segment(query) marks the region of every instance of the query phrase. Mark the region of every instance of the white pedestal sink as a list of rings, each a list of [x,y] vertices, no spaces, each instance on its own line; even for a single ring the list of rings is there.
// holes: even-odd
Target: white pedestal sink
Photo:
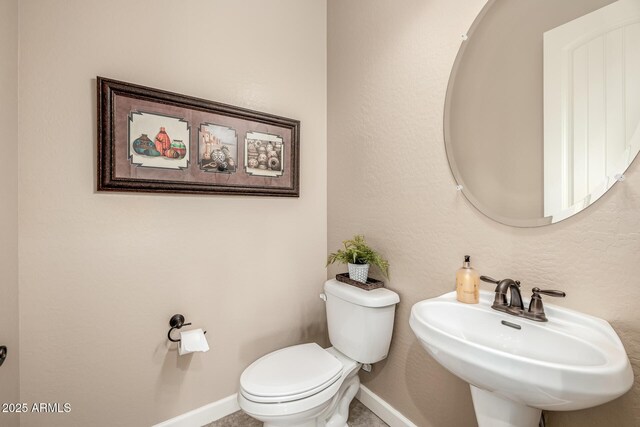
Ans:
[[[416,303],[411,310],[410,326],[427,352],[452,373],[470,384],[479,427],[537,427],[541,410],[557,411],[582,409],[599,405],[619,397],[631,388],[634,378],[628,358],[620,339],[608,323],[598,318],[545,303],[548,322],[538,322],[514,316],[491,309],[494,296],[493,292],[481,291],[480,304],[465,304],[457,301],[455,292]]]

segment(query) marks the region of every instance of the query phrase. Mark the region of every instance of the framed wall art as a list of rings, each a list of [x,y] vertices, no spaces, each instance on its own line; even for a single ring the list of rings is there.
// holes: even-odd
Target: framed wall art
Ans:
[[[105,78],[97,77],[98,103],[98,180],[97,191],[119,191],[299,197],[299,142],[300,122],[295,120]]]

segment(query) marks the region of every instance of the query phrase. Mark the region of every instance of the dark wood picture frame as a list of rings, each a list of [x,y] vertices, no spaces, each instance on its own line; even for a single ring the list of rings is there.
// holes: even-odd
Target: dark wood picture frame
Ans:
[[[97,128],[98,136],[97,191],[106,191],[241,195],[299,197],[299,156],[300,122],[295,120],[206,100],[101,77],[97,77]],[[181,138],[171,140],[170,133]]]

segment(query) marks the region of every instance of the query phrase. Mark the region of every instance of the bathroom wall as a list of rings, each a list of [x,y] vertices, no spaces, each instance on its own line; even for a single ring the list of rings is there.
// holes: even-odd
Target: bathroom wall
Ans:
[[[18,0],[1,0],[0,5],[0,77],[0,127],[2,134],[0,138],[0,209],[0,345],[6,345],[8,349],[8,357],[0,369],[0,403],[19,402],[19,382],[18,289],[18,176],[17,147],[18,131]],[[0,425],[8,427],[18,426],[19,420],[18,414],[0,413]]]
[[[21,401],[71,403],[70,414],[28,414],[22,417],[22,426],[144,426],[159,422],[235,393],[241,371],[258,357],[277,348],[312,340],[325,340],[324,307],[318,296],[325,278],[326,235],[326,3],[322,1],[272,0],[194,0],[187,2],[160,0],[115,1],[79,0],[60,2],[21,0],[20,5],[20,237],[21,397]],[[284,198],[96,193],[96,81],[98,75],[190,95],[301,120],[301,198]],[[180,312],[196,327],[206,328],[211,352],[177,358],[175,345],[167,346],[168,319]],[[4,131],[3,144],[15,149],[15,140]]]
[[[445,153],[442,128],[444,102],[448,79],[461,39],[486,1],[482,0],[443,0],[394,2],[390,0],[371,2],[360,0],[346,1],[328,0],[328,250],[335,250],[342,240],[360,232],[391,261],[391,279],[387,285],[401,295],[389,359],[374,366],[373,374],[362,373],[362,382],[421,427],[469,426],[476,423],[468,386],[446,371],[421,348],[407,324],[411,306],[417,301],[453,290],[455,270],[461,266],[463,254],[471,254],[474,266],[482,273],[497,277],[511,277],[522,280],[525,289],[533,287],[564,289],[569,296],[552,302],[607,319],[622,338],[637,377],[640,372],[640,290],[637,269],[640,246],[640,165],[637,160],[627,172],[627,180],[614,188],[589,209],[559,224],[533,229],[519,229],[500,225],[477,212],[455,188]],[[640,388],[637,381],[632,391],[613,402],[589,410],[550,414],[548,426],[596,427],[606,425],[635,426],[640,418]],[[329,277],[344,268],[330,268]]]

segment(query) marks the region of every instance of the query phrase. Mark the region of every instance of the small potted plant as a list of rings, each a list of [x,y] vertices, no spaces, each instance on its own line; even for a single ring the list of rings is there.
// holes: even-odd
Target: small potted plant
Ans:
[[[327,260],[327,266],[336,262],[347,264],[350,279],[365,283],[367,282],[369,267],[372,265],[376,266],[384,276],[388,278],[389,268],[389,263],[378,253],[367,245],[363,235],[355,235],[352,239],[343,241],[344,248],[330,254]]]

